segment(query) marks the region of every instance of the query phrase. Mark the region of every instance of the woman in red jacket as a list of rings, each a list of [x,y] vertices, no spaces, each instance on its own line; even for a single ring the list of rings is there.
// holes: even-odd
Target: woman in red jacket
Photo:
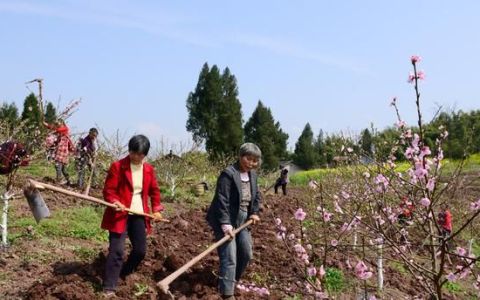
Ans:
[[[161,219],[161,212],[163,208],[160,202],[160,193],[157,182],[154,169],[150,164],[143,162],[151,146],[148,138],[142,135],[136,135],[131,138],[128,145],[129,155],[121,160],[114,162],[111,166],[106,179],[103,194],[105,200],[116,205],[116,209],[108,207],[105,211],[101,227],[109,231],[109,251],[106,262],[104,284],[104,291],[106,296],[113,295],[116,288],[119,277],[124,278],[136,270],[146,254],[146,236],[151,230],[149,218],[137,215],[129,214],[123,209],[128,208],[134,211],[149,213],[148,198],[151,198],[151,209],[156,218]],[[131,242],[132,249],[127,261],[123,263],[124,246],[127,234]]]

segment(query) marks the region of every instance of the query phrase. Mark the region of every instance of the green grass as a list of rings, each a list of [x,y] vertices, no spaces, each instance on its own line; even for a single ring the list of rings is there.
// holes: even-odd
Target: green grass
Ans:
[[[402,263],[392,261],[394,262],[390,262],[389,264],[391,268],[397,271],[401,274],[406,275],[408,272]]]
[[[103,213],[103,209],[90,207],[81,207],[57,211],[53,212],[51,218],[43,220],[37,225],[33,217],[21,218],[12,220],[10,227],[13,233],[9,237],[12,244],[17,238],[24,237],[28,238],[57,237],[68,237],[102,242],[107,241],[107,235],[106,231],[100,228],[101,221]],[[34,228],[34,234],[22,234],[18,232],[25,232],[28,225]]]
[[[290,182],[294,185],[306,185],[310,179],[321,181],[325,176],[334,174],[347,174],[353,172],[353,167],[349,166],[342,166],[337,168],[323,169],[316,169],[298,172],[290,177]],[[463,169],[464,172],[480,171],[480,152],[469,156],[466,160]],[[452,173],[456,168],[460,162],[460,160],[443,159],[442,164],[442,169],[443,175],[447,175]],[[398,162],[395,171],[403,173],[407,171],[411,167],[410,163],[406,162]]]
[[[325,283],[327,291],[331,293],[336,293],[340,292],[344,289],[345,285],[345,280],[344,275],[342,271],[336,268],[327,268],[325,276]]]
[[[81,246],[77,246],[79,247],[74,247],[73,251],[76,256],[80,259],[84,261],[89,261],[96,257],[98,251],[95,249],[85,247]]]
[[[453,294],[456,294],[462,292],[462,288],[458,283],[452,282],[446,282],[444,286],[446,290]]]

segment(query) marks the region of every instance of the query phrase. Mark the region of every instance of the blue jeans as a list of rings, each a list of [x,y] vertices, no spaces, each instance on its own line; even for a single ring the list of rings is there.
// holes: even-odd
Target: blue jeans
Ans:
[[[220,260],[219,283],[219,290],[222,295],[233,295],[234,293],[235,283],[238,281],[245,270],[252,256],[252,240],[250,232],[248,229],[244,229],[236,234],[235,239],[227,242],[218,248],[218,253]],[[237,220],[237,224],[231,224],[236,228],[243,224],[247,219],[248,213],[240,210]],[[225,235],[221,229],[215,229],[214,231],[216,240],[221,240]]]

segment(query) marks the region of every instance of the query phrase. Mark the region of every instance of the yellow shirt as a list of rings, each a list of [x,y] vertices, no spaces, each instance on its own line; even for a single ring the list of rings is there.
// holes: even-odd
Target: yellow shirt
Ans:
[[[143,179],[143,163],[139,165],[136,165],[131,163],[130,166],[132,175],[133,191],[132,201],[131,204],[130,209],[137,212],[144,212],[142,199]]]

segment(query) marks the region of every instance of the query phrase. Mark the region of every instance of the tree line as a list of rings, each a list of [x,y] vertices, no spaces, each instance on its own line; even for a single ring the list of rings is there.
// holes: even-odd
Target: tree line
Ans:
[[[334,166],[337,162],[342,160],[346,149],[368,159],[387,160],[395,138],[398,134],[398,129],[394,127],[389,127],[380,131],[372,127],[363,129],[358,136],[348,136],[341,133],[335,133],[327,134],[321,130],[315,135],[309,123],[306,124],[295,145],[293,154],[287,151],[288,134],[283,131],[278,120],[274,118],[271,109],[259,101],[253,113],[247,121],[243,122],[242,106],[238,96],[237,80],[227,66],[222,73],[215,64],[210,68],[206,62],[200,72],[196,88],[188,94],[187,102],[188,118],[186,126],[196,142],[204,142],[211,159],[215,159],[222,156],[234,156],[239,145],[245,141],[256,143],[263,151],[263,169],[277,169],[281,160],[291,160],[305,169]],[[480,110],[467,112],[457,111],[440,113],[432,122],[426,124],[425,137],[426,142],[434,149],[435,142],[442,132],[441,126],[445,126],[450,135],[444,146],[444,156],[450,158],[461,158],[470,154],[480,152]],[[403,153],[399,150],[396,154],[398,160],[404,160]],[[419,130],[415,127],[410,127],[413,133]]]

